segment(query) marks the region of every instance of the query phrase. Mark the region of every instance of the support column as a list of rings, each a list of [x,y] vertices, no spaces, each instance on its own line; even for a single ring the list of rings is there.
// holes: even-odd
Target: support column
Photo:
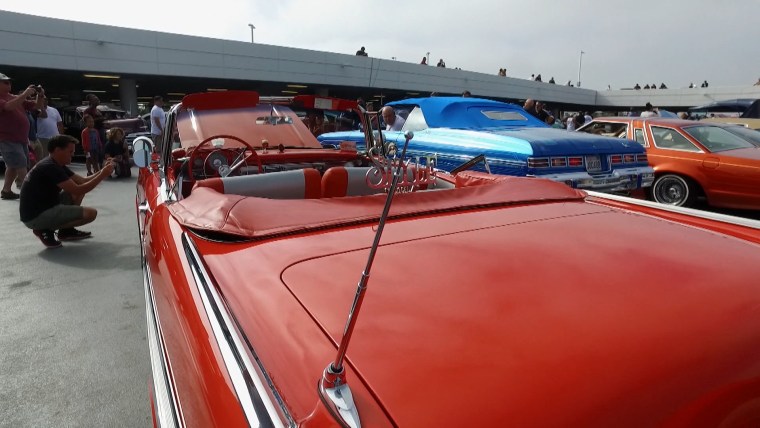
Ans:
[[[120,105],[123,110],[127,111],[128,116],[133,117],[138,115],[137,94],[136,82],[135,79],[124,78],[120,78],[119,83]]]

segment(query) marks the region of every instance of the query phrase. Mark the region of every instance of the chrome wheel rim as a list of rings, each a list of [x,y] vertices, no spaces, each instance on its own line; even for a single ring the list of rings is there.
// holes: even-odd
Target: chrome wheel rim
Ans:
[[[657,202],[670,205],[679,206],[683,206],[689,197],[690,190],[688,185],[684,179],[677,176],[669,175],[659,178],[656,182],[653,191],[654,198]]]

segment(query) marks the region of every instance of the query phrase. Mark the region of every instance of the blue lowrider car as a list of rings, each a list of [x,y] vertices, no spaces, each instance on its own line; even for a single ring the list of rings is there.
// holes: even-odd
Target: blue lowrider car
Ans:
[[[519,176],[534,176],[563,182],[575,188],[605,191],[628,191],[651,186],[654,176],[652,168],[648,166],[645,149],[635,141],[625,139],[575,133],[549,127],[516,105],[483,99],[456,97],[434,97],[428,98],[409,99],[388,103],[406,121],[401,132],[383,131],[385,141],[401,144],[404,140],[403,131],[414,131],[414,138],[409,142],[409,155],[422,157],[436,154],[438,169],[449,171],[475,157],[483,155],[492,173]],[[317,138],[325,146],[337,146],[344,141],[354,141],[359,149],[363,149],[365,135],[359,131],[324,133]],[[483,171],[486,167],[481,163],[471,168]]]

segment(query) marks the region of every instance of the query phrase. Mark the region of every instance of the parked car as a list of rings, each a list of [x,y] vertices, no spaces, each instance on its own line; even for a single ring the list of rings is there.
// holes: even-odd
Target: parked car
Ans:
[[[653,171],[648,165],[645,151],[633,141],[593,136],[585,136],[549,127],[516,105],[483,99],[456,97],[431,97],[405,100],[387,103],[405,119],[403,129],[397,132],[383,131],[384,139],[397,145],[403,142],[404,131],[413,131],[415,136],[409,148],[411,155],[433,153],[437,154],[437,167],[449,172],[473,157],[483,155],[488,165],[488,171],[499,174],[545,178],[565,183],[575,188],[605,191],[630,191],[652,185]],[[325,146],[336,146],[343,141],[351,141],[363,148],[364,133],[358,131],[321,134],[318,139]],[[485,164],[478,164],[476,170],[487,171]]]
[[[261,103],[254,92],[189,94],[168,113],[169,130],[156,154],[147,138],[135,141],[135,161],[140,167],[136,198],[143,267],[152,374],[150,403],[155,426],[242,427],[386,427],[555,426],[614,427],[757,426],[760,421],[760,353],[759,222],[578,190],[550,180],[502,176],[467,170],[452,175],[406,159],[403,143],[392,158],[375,145],[368,151],[323,149],[290,108]]]
[[[125,131],[125,136],[137,132],[143,132],[147,130],[146,123],[139,117],[127,117],[126,111],[114,108],[108,105],[100,104],[97,108],[103,115],[105,120],[104,123],[105,130],[116,126],[121,128]],[[73,136],[79,140],[84,126],[83,121],[83,115],[88,106],[72,106],[64,107],[61,111],[63,124],[66,134]],[[84,153],[81,144],[78,144],[74,156],[83,157]]]
[[[699,121],[677,120],[679,119],[607,117],[595,119],[578,130],[582,133],[597,133],[634,139],[646,147],[648,158],[655,171],[655,180],[651,190],[651,198],[657,202],[678,206],[693,206],[699,197],[704,197],[709,205],[716,207],[756,210],[760,209],[760,148],[739,133],[736,125]]]

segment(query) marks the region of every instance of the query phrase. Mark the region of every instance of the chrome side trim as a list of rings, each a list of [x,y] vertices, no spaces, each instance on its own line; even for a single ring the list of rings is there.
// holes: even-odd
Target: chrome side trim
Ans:
[[[723,214],[704,211],[690,208],[671,206],[650,201],[632,198],[618,195],[602,193],[591,191],[586,191],[589,195],[603,199],[608,199],[640,206],[657,209],[664,211],[682,214],[705,219],[741,226],[747,227],[760,230],[760,220],[754,220]]]
[[[295,428],[295,423],[282,402],[278,402],[280,413],[271,400],[268,391],[279,397],[268,381],[266,386],[256,371],[231,318],[204,266],[192,240],[188,237],[187,233],[183,233],[182,239],[187,257],[217,343],[240,404],[251,427],[271,427],[282,428],[286,426],[281,419],[281,413],[287,420],[287,426]],[[259,364],[260,370],[264,372],[263,368]]]
[[[145,294],[147,326],[147,336],[153,380],[153,387],[157,422],[159,427],[178,427],[185,426],[184,419],[168,371],[163,339],[160,330],[160,323],[155,307],[152,282],[144,257],[142,263]]]

